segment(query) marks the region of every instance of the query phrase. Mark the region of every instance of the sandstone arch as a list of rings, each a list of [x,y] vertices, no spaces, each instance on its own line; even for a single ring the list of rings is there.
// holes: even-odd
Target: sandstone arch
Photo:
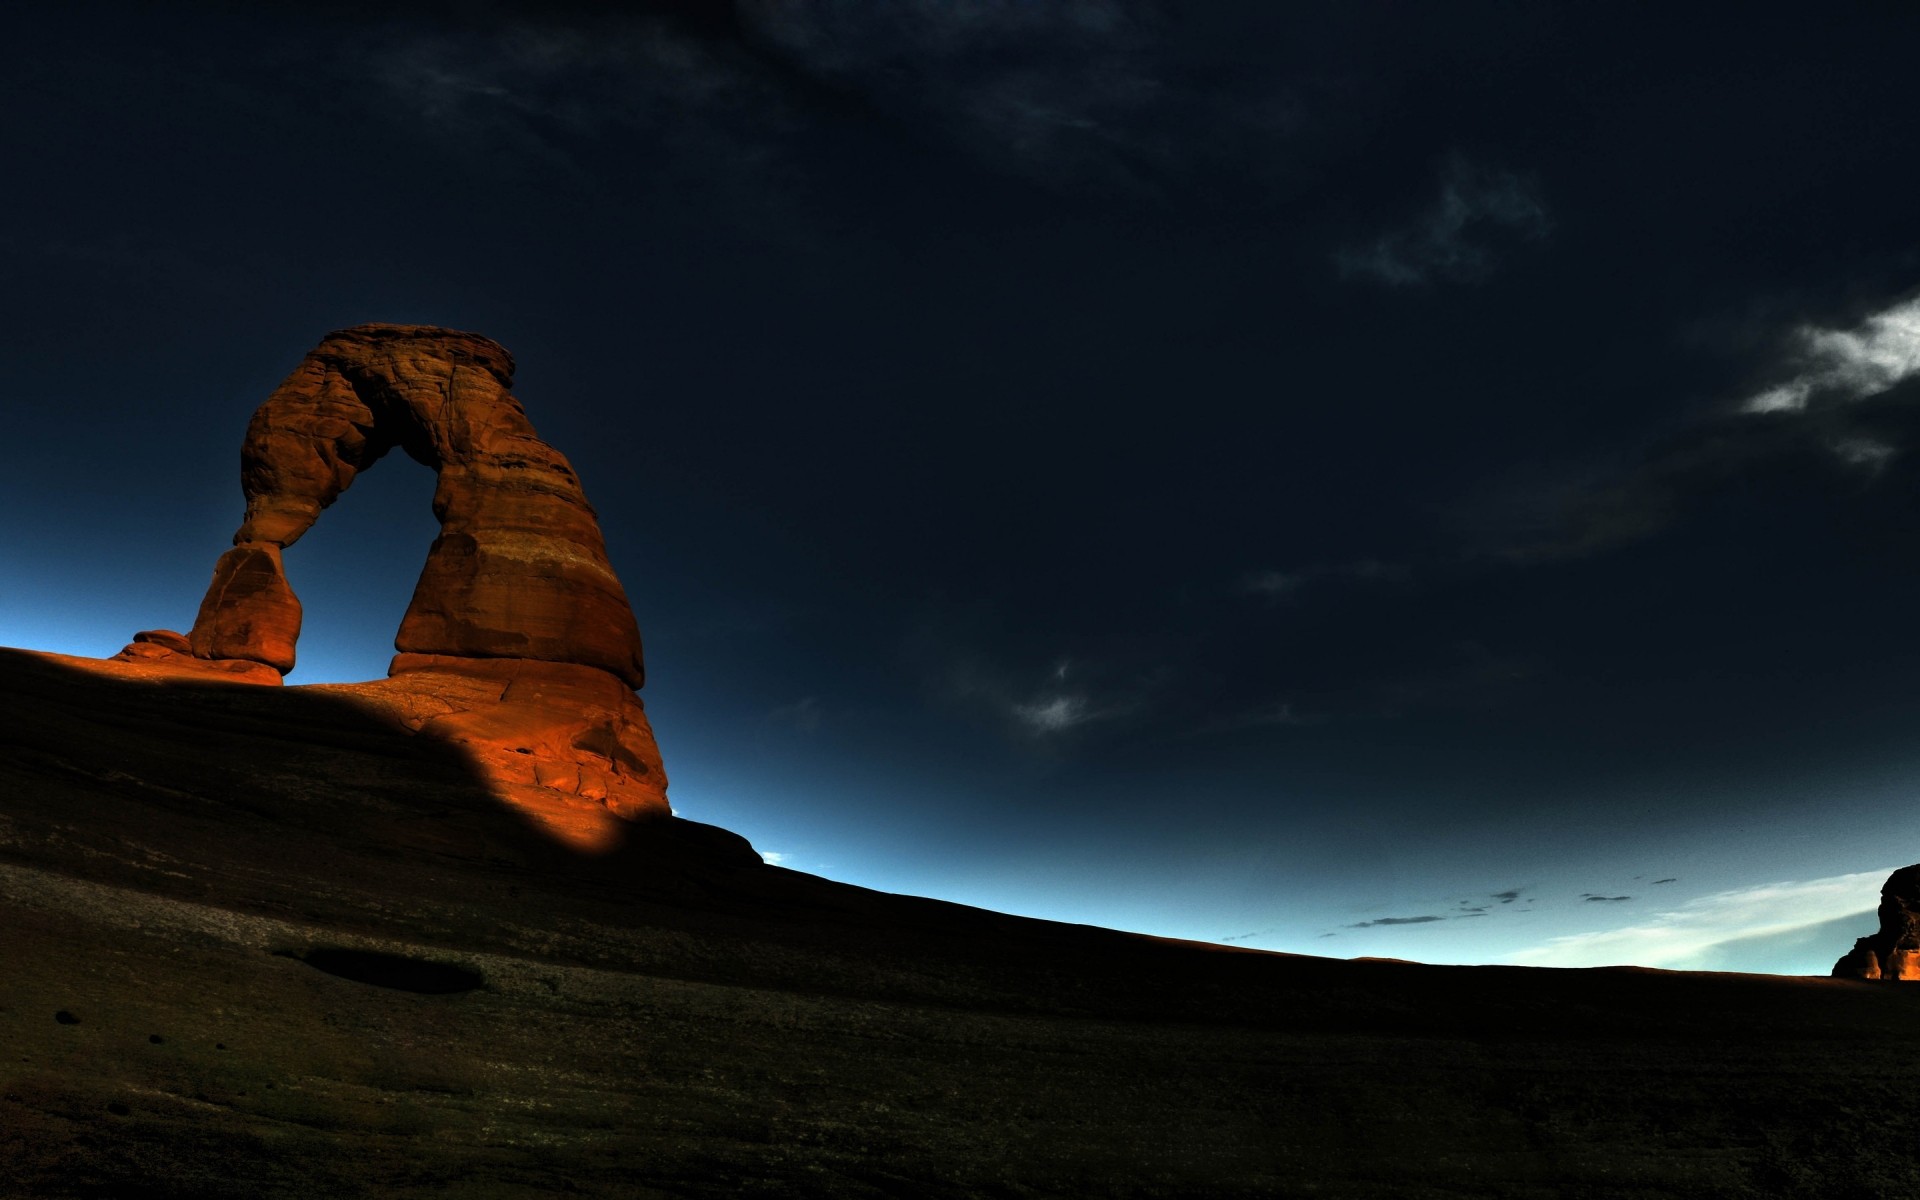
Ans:
[[[609,562],[597,520],[567,459],[538,436],[510,389],[514,363],[507,350],[483,336],[426,326],[367,324],[329,334],[253,413],[242,447],[242,485],[247,507],[232,548],[221,556],[190,633],[145,631],[115,657],[126,669],[153,677],[184,674],[274,685],[294,664],[302,608],[285,576],[281,555],[361,473],[395,447],[438,472],[433,508],[442,524],[395,638],[396,654],[386,680],[313,687],[351,697],[408,730],[463,745],[498,795],[555,835],[582,849],[602,850],[618,842],[620,822],[669,816],[666,778],[646,713],[634,691],[645,681],[640,636],[626,595]]]
[[[396,446],[438,473],[433,510],[442,525],[395,638],[396,650],[408,654],[528,659],[596,666],[638,688],[644,681],[641,641],[626,594],[609,564],[597,519],[567,459],[538,436],[510,389],[514,365],[508,351],[483,336],[424,326],[368,324],[329,334],[254,413],[241,450],[245,518],[217,568],[188,638],[195,658],[258,661],[286,674],[294,665],[301,610],[282,568],[281,550],[298,540],[356,477]]]

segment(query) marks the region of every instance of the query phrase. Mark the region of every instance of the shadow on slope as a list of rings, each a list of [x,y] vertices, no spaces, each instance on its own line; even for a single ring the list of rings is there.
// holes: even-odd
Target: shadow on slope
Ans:
[[[125,682],[28,653],[0,651],[0,1038],[0,1193],[54,1197],[627,1196],[1019,1196],[1896,1195],[1919,1189],[1920,988],[1776,977],[1347,962],[1197,946],[869,891],[751,862],[731,834],[674,821],[639,826],[616,853],[585,857],[547,839],[494,797],[455,748],[399,733],[341,698],[276,687]]]
[[[928,899],[884,894],[762,864],[735,834],[677,819],[632,825],[617,851],[584,856],[549,838],[493,796],[459,748],[397,731],[344,698],[292,688],[114,679],[28,652],[0,649],[0,859],[236,911],[299,916],[317,926],[464,948],[704,980],[1000,1009],[1334,1030],[1458,1031],[1499,1038],[1541,1031],[1754,1031],[1824,1019],[1832,1005],[1881,1005],[1907,998],[1820,980],[1341,961],[1202,945],[1011,916]],[[1678,1008],[1657,998],[1682,982],[1703,1002]]]

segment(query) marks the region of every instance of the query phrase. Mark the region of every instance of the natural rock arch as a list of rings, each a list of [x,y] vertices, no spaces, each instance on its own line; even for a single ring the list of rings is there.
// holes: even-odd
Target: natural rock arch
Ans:
[[[433,510],[442,524],[395,639],[396,650],[408,654],[534,659],[599,667],[637,688],[644,680],[640,637],[625,593],[610,565],[597,519],[567,459],[538,436],[510,389],[515,364],[505,349],[483,336],[424,326],[368,324],[329,334],[254,413],[242,447],[242,481],[247,511],[230,550],[220,560],[189,637],[195,658],[260,661],[284,674],[293,667],[302,609],[284,575],[280,552],[304,534],[356,477],[396,446],[438,474]]]
[[[242,447],[242,483],[247,508],[232,549],[221,556],[190,633],[143,631],[115,658],[138,672],[274,684],[293,667],[302,609],[283,571],[282,554],[357,477],[395,447],[438,472],[433,507],[441,525],[395,639],[396,654],[386,681],[312,686],[355,699],[410,731],[461,744],[501,798],[576,848],[602,850],[618,842],[620,822],[668,816],[667,780],[645,711],[634,691],[644,682],[641,639],[626,595],[609,562],[597,520],[566,457],[538,437],[510,389],[514,363],[507,350],[483,336],[426,326],[367,324],[329,334],[253,414]]]

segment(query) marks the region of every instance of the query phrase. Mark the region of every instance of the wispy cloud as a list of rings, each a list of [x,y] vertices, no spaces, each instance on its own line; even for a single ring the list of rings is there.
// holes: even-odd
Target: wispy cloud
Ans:
[[[817,732],[821,725],[822,711],[818,698],[814,696],[805,696],[792,703],[775,708],[768,713],[768,720],[807,733]]]
[[[1553,938],[1541,945],[1508,956],[1507,961],[1527,965],[1577,967],[1625,964],[1683,969],[1707,960],[1716,946],[1745,938],[1783,933],[1843,917],[1871,912],[1877,905],[1879,888],[1892,868],[1879,869],[1811,880],[1770,883],[1704,896],[1621,927]]]
[[[412,125],[444,148],[481,157],[493,173],[539,173],[583,194],[627,189],[637,181],[679,187],[705,182],[755,210],[769,206],[772,182],[795,183],[790,152],[785,147],[801,118],[788,88],[736,43],[689,34],[683,23],[645,12],[590,16],[575,13],[476,21],[456,27],[396,20],[342,46],[342,69],[362,84],[353,95]],[[644,174],[633,171],[635,153],[649,160]]]
[[[1210,722],[1201,728],[1202,733],[1229,732],[1266,727],[1303,726],[1338,720],[1394,719],[1416,711],[1481,709],[1508,701],[1543,676],[1548,666],[1537,657],[1500,653],[1476,642],[1459,642],[1425,653],[1423,661],[1390,665],[1371,677],[1363,676],[1331,687],[1305,688]]]
[[[1010,703],[1009,708],[1014,718],[1033,732],[1040,734],[1057,733],[1099,719],[1102,714],[1091,705],[1085,696],[1065,693],[1055,693],[1028,701]]]
[[[1838,460],[1850,467],[1860,468],[1875,476],[1900,452],[1897,446],[1873,436],[1860,434],[1849,434],[1830,438],[1826,443],[1827,450]]]
[[[1324,717],[1301,711],[1294,700],[1282,700],[1208,722],[1200,732],[1215,733],[1263,728],[1304,727],[1320,723]]]
[[[1212,197],[1229,188],[1193,186],[1193,176],[1225,175],[1239,187],[1281,184],[1295,168],[1302,131],[1315,125],[1316,110],[1330,110],[1339,86],[1309,73],[1282,70],[1228,75],[1196,69],[1185,41],[1163,37],[1159,6],[1151,0],[892,0],[885,4],[798,4],[783,0],[740,0],[737,9],[750,39],[810,77],[859,100],[871,112],[927,140],[943,141],[979,162],[1056,189],[1155,198],[1174,188],[1186,195]]]
[[[1409,578],[1411,571],[1407,565],[1368,559],[1362,559],[1344,563],[1321,564],[1285,571],[1272,569],[1249,572],[1240,581],[1240,591],[1276,600],[1292,598],[1311,585],[1345,581],[1397,582]]]
[[[1839,329],[1804,323],[1789,336],[1794,370],[1791,376],[1747,397],[1738,407],[1746,414],[1798,413],[1821,403],[1849,403],[1884,393],[1920,371],[1920,297],[1912,298],[1873,313],[1849,328]]]
[[[1400,288],[1439,282],[1473,282],[1488,276],[1494,267],[1493,242],[1538,241],[1548,233],[1552,222],[1533,182],[1517,173],[1477,166],[1457,156],[1444,169],[1438,198],[1407,225],[1383,234],[1364,244],[1340,249],[1333,255],[1342,275]]]
[[[1920,435],[1920,390],[1901,387],[1920,376],[1920,296],[1889,305],[1844,328],[1805,322],[1788,331],[1775,373],[1786,377],[1695,420],[1619,462],[1592,464],[1510,486],[1504,494],[1484,498],[1468,525],[1485,522],[1498,542],[1491,556],[1522,564],[1586,557],[1642,541],[1659,533],[1709,497],[1767,476],[1837,470],[1841,479],[1870,483],[1889,470]]]
[[[987,0],[904,0],[884,5],[811,5],[769,0],[744,0],[740,9],[755,38],[810,75],[862,96],[874,111],[901,122],[937,130],[984,159],[1035,176],[1132,175],[1128,143],[1145,114],[1166,100],[1130,4],[1115,0],[1064,0],[1043,4],[1011,4]]]
[[[1145,708],[1152,685],[1152,678],[1129,678],[1096,662],[1058,657],[1043,669],[1016,670],[976,653],[955,653],[951,648],[930,646],[935,637],[929,631],[918,638],[920,654],[945,659],[934,682],[935,690],[975,708],[983,707],[1022,740],[1051,742],[1073,732],[1135,716]]]
[[[1502,912],[1501,906],[1514,904],[1520,900],[1525,889],[1515,888],[1488,894],[1484,898],[1485,902],[1479,902],[1480,897],[1456,900],[1451,911],[1426,913],[1409,916],[1393,916],[1374,918],[1341,926],[1342,929],[1355,930],[1388,927],[1435,924],[1450,921],[1484,919]],[[1516,908],[1513,912],[1525,912],[1530,910]],[[1323,932],[1322,937],[1334,935]]]
[[[1030,734],[1041,736],[1060,734],[1079,727],[1129,716],[1137,712],[1144,702],[1142,693],[1094,686],[1069,678],[1068,666],[1063,662],[1054,667],[1044,684],[1023,698],[1003,697],[1001,702],[1016,724]]]

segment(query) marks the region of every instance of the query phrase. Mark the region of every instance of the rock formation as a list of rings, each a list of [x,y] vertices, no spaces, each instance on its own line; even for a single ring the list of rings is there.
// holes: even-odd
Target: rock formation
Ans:
[[[1853,949],[1836,963],[1832,973],[1836,977],[1861,979],[1920,980],[1920,863],[1896,870],[1883,885],[1878,913],[1880,927],[1877,933],[1858,939]]]
[[[302,609],[285,573],[282,555],[355,480],[395,446],[438,473],[432,509],[442,524],[396,636],[390,680],[347,688],[407,727],[465,743],[505,795],[574,842],[600,839],[608,812],[626,818],[666,812],[664,773],[646,717],[634,692],[644,681],[641,640],[626,594],[611,568],[597,519],[567,459],[538,436],[510,389],[514,365],[508,351],[483,336],[426,326],[367,324],[329,334],[254,413],[242,445],[241,482],[247,508],[233,545],[219,560],[190,632],[144,631],[117,658],[146,673],[195,672],[272,683],[294,666]]]

